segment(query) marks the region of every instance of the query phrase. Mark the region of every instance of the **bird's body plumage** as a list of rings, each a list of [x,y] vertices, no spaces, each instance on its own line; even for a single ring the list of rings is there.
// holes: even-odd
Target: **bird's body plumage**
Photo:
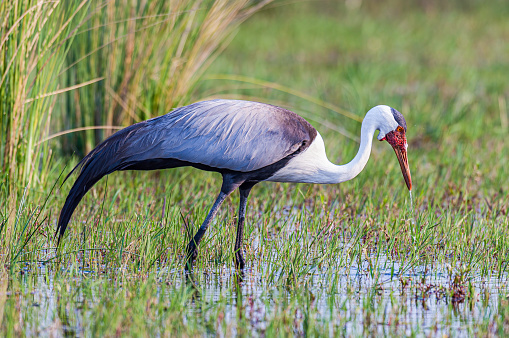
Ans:
[[[317,131],[305,120],[296,114],[285,109],[263,103],[235,100],[213,100],[200,102],[179,108],[165,115],[133,125],[124,137],[117,137],[111,142],[120,141],[119,147],[123,162],[130,163],[142,162],[156,158],[163,159],[174,159],[186,162],[199,164],[213,168],[245,172],[253,171],[270,165],[295,152],[304,145],[312,143]]]
[[[66,201],[60,217],[58,226],[62,235],[73,211],[87,191],[102,177],[118,170],[149,170],[164,169],[185,166],[192,166],[205,170],[234,174],[247,179],[265,180],[275,171],[270,166],[308,147],[317,135],[316,130],[304,119],[291,111],[271,105],[255,102],[236,100],[212,100],[199,102],[177,109],[167,114],[132,125],[116,133],[93,149],[72,171],[79,169],[80,173]],[[260,169],[268,168],[263,177],[258,177]]]
[[[79,175],[69,193],[60,215],[57,230],[60,241],[74,210],[88,190],[104,176],[119,170],[150,170],[189,166],[221,173],[223,177],[221,191],[208,216],[188,248],[189,254],[194,258],[197,245],[221,204],[230,193],[239,187],[241,196],[238,232],[235,248],[239,251],[241,244],[245,209],[248,195],[253,185],[261,181],[324,183],[338,183],[355,177],[364,167],[368,159],[375,130],[380,130],[379,137],[383,137],[399,125],[395,118],[404,119],[385,106],[378,106],[368,112],[362,126],[360,150],[354,160],[343,166],[335,166],[327,158],[322,137],[305,119],[286,109],[262,103],[236,100],[212,100],[199,102],[176,109],[165,115],[132,125],[114,134],[91,151],[71,172],[79,169]],[[237,252],[236,261],[241,268],[244,264],[241,252]]]

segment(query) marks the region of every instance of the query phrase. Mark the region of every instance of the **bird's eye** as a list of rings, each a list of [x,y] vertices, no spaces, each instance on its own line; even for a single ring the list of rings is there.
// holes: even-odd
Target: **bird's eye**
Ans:
[[[403,127],[399,126],[398,126],[396,130],[399,132],[404,132],[404,131]]]

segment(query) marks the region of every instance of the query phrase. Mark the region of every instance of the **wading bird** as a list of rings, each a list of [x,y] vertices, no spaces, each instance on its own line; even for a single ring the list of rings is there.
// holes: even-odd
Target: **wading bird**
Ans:
[[[358,175],[365,166],[369,158],[375,131],[379,130],[378,141],[386,140],[395,150],[408,190],[412,186],[407,157],[406,122],[401,113],[391,107],[380,105],[369,110],[362,123],[360,148],[354,159],[346,165],[334,165],[327,158],[322,137],[306,120],[291,111],[268,104],[237,100],[210,100],[196,103],[176,109],[165,115],[132,125],[116,133],[101,143],[79,162],[66,178],[78,169],[79,175],[69,193],[60,214],[56,234],[60,243],[73,212],[82,198],[92,186],[104,176],[119,170],[151,170],[190,166],[203,170],[219,172],[223,179],[220,192],[203,223],[187,247],[186,268],[191,267],[197,255],[197,247],[225,198],[238,188],[240,193],[237,232],[234,250],[236,267],[242,269],[245,264],[242,251],[243,232],[248,195],[255,184],[262,181],[331,184],[347,181]]]

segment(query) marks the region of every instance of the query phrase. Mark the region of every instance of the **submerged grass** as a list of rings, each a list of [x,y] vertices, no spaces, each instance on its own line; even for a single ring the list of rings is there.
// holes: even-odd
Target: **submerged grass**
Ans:
[[[319,335],[363,336],[370,335],[508,335],[509,330],[508,284],[509,231],[507,189],[509,185],[507,142],[507,84],[501,75],[509,71],[501,56],[507,54],[505,9],[495,3],[470,10],[403,7],[404,16],[369,3],[357,9],[331,3],[274,8],[247,22],[209,70],[210,77],[223,74],[222,79],[248,74],[264,81],[252,81],[249,88],[237,82],[212,80],[200,82],[195,91],[206,96],[254,97],[267,102],[283,102],[311,120],[324,137],[331,161],[341,164],[352,159],[359,146],[354,140],[327,127],[339,125],[356,136],[361,125],[316,102],[334,102],[341,109],[360,116],[375,104],[383,103],[398,107],[408,121],[409,157],[414,184],[412,208],[396,160],[387,144],[376,143],[368,166],[355,180],[331,186],[262,183],[254,187],[247,210],[244,248],[247,268],[243,275],[233,270],[233,253],[238,195],[228,198],[201,244],[193,275],[183,273],[183,262],[189,231],[194,232],[205,217],[220,187],[220,175],[186,168],[157,172],[125,172],[112,174],[87,193],[75,213],[61,247],[55,252],[54,230],[58,214],[72,182],[66,182],[56,194],[51,189],[65,165],[56,162],[48,175],[48,184],[27,191],[28,199],[21,199],[14,209],[3,206],[0,216],[1,242],[17,253],[7,261],[8,279],[0,277],[1,332],[7,335],[34,334],[117,335]],[[17,225],[11,242],[6,242],[3,231],[9,215],[13,215]],[[293,93],[268,89],[267,82],[294,89]]]

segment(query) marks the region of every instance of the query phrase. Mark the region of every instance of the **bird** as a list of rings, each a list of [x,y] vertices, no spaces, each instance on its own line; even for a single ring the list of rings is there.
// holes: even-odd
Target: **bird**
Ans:
[[[73,168],[64,181],[75,171],[79,172],[61,210],[55,234],[58,238],[57,247],[60,243],[73,213],[83,196],[103,177],[116,171],[133,170],[154,170],[188,166],[207,171],[219,172],[222,176],[222,184],[218,195],[200,227],[186,247],[185,270],[191,269],[198,254],[198,246],[225,199],[238,188],[240,195],[236,237],[234,247],[234,263],[236,268],[241,270],[245,268],[242,246],[246,209],[249,194],[254,185],[262,181],[324,184],[334,184],[344,182],[354,178],[362,171],[369,159],[373,140],[376,130],[378,140],[388,142],[395,151],[407,187],[411,192],[412,184],[407,155],[406,122],[402,114],[394,108],[384,105],[375,106],[366,113],[361,126],[360,146],[355,158],[345,165],[335,165],[328,160],[322,136],[312,125],[299,115],[289,110],[269,104],[240,100],[217,99],[198,102],[175,109],[167,114],[134,124],[115,133],[93,149]]]

